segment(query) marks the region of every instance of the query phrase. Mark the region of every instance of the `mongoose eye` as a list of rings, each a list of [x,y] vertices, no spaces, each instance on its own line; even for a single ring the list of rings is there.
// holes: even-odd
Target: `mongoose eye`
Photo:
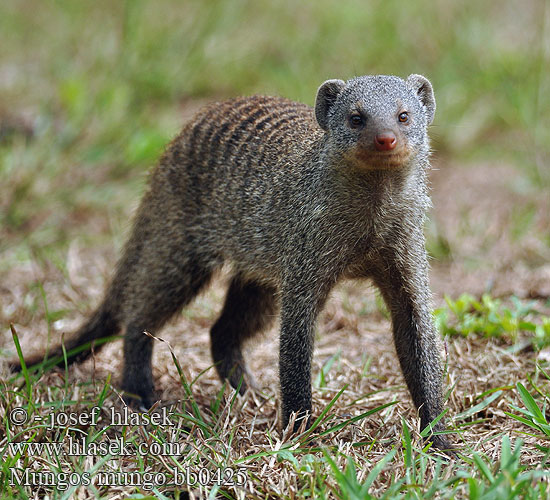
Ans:
[[[363,126],[364,124],[364,119],[362,115],[358,113],[354,113],[350,115],[349,120],[350,126],[353,128],[359,128]]]
[[[403,112],[399,114],[398,118],[401,123],[406,123],[409,121],[409,117],[407,112]]]

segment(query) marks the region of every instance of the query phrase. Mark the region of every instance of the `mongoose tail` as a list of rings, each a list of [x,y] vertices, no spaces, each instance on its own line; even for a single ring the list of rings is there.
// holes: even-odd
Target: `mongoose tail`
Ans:
[[[66,361],[68,365],[85,360],[90,356],[93,350],[96,352],[103,347],[105,342],[95,343],[94,341],[110,337],[118,332],[119,328],[118,324],[110,310],[103,303],[95,312],[80,328],[76,334],[64,343],[64,347],[66,354]],[[65,367],[65,356],[63,350],[63,346],[60,345],[45,353],[39,353],[25,358],[25,365],[29,367],[40,365],[46,368],[50,368],[54,366]],[[20,372],[22,368],[20,360],[13,360],[8,363],[9,367],[16,372]],[[79,346],[83,349],[78,350]]]

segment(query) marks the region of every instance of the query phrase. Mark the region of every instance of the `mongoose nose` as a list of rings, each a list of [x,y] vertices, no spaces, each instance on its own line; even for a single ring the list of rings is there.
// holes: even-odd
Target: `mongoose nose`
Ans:
[[[395,134],[390,131],[386,132],[383,132],[375,136],[374,141],[375,146],[378,151],[387,151],[391,150],[395,148],[397,144],[397,140]]]

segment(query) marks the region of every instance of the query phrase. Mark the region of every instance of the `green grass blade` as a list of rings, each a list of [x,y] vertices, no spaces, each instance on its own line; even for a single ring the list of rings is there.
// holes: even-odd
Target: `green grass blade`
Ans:
[[[482,410],[488,406],[502,394],[502,391],[498,390],[500,391],[495,392],[483,400],[479,403],[463,412],[460,413],[454,416],[454,421],[458,421],[466,419]]]
[[[355,416],[343,422],[323,431],[318,434],[319,437],[328,435],[329,434],[337,432],[351,424],[379,412],[388,407],[398,403],[394,401],[395,402],[386,403],[368,411]]]
[[[495,479],[488,466],[487,465],[476,452],[473,456],[473,459],[478,468],[482,474],[489,482],[493,483]]]
[[[23,375],[26,384],[27,392],[27,397],[30,404],[32,397],[32,386],[30,381],[29,372],[26,365],[16,330],[13,324],[10,323],[10,327],[12,335],[13,340],[16,348],[17,354],[21,364],[21,371]]]
[[[534,399],[524,386],[519,381],[516,386],[522,400],[529,411],[534,420],[542,424],[547,424],[546,419],[539,408]]]
[[[363,485],[364,488],[369,489],[386,465],[391,461],[392,461],[395,456],[397,451],[396,449],[393,449],[385,455],[381,460],[379,460],[369,473]]]

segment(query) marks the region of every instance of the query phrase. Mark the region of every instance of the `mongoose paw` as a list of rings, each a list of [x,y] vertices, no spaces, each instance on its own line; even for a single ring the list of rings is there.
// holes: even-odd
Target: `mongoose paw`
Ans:
[[[445,435],[433,435],[427,439],[432,443],[432,447],[443,453],[452,459],[458,458],[456,448]]]
[[[256,392],[260,392],[260,388],[255,379],[243,362],[226,362],[218,367],[218,373],[222,381],[227,380],[233,389],[238,390],[240,395],[244,395],[248,389]],[[228,366],[232,367],[229,369],[226,367]]]
[[[283,416],[282,425],[283,432],[286,434],[291,429],[291,434],[297,434],[306,431],[311,426],[312,422],[310,411],[301,411],[299,412],[290,412]]]
[[[154,395],[154,391],[132,391],[123,388],[122,398],[125,404],[134,410],[139,411],[148,411],[153,405],[157,399]]]
[[[133,410],[136,411],[144,412],[148,411],[151,406],[150,402],[143,401],[140,397],[135,397],[125,394],[123,398],[124,403]]]
[[[9,360],[8,362],[8,366],[9,370],[13,373],[20,373],[22,370],[22,368],[21,364],[19,360]]]
[[[310,417],[306,415],[300,417],[298,417],[295,422],[293,428],[293,433],[295,434],[304,432],[308,429],[310,428],[312,422]]]
[[[232,374],[227,380],[228,380],[231,387],[236,390],[238,389],[238,391],[241,396],[245,394],[249,386],[247,382],[247,378],[242,375],[238,376],[236,374]]]
[[[255,379],[248,370],[245,370],[240,376],[236,377],[232,376],[229,380],[231,386],[235,389],[239,388],[239,393],[242,397],[249,389],[254,392],[257,393],[261,392],[261,388]]]

